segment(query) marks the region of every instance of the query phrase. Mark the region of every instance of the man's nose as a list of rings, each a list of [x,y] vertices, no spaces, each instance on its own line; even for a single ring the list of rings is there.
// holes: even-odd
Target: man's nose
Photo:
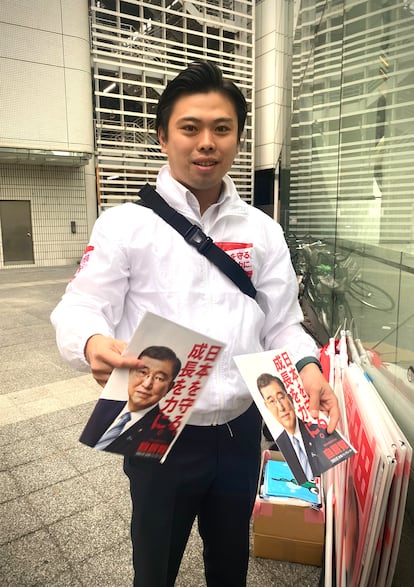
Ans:
[[[213,133],[209,130],[207,129],[203,131],[200,135],[198,147],[200,151],[211,151],[215,149],[215,143]]]
[[[149,374],[145,376],[143,380],[143,385],[146,387],[152,387],[153,380],[152,375]]]
[[[278,410],[280,411],[284,411],[285,407],[284,408],[284,404],[281,400],[277,399],[276,400],[276,405]]]

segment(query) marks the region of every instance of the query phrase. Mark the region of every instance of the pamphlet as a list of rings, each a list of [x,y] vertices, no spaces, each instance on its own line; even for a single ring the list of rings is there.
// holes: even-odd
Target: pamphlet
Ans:
[[[190,416],[193,407],[212,371],[224,345],[218,341],[154,314],[148,312],[143,316],[124,353],[140,358],[140,366],[134,369],[114,369],[80,437],[81,442],[97,449],[132,456],[146,457],[164,462]]]
[[[320,411],[318,418],[312,418],[309,409],[309,397],[305,391],[298,372],[288,352],[284,348],[251,354],[235,356],[234,359],[278,448],[283,455],[299,485],[305,484],[334,466],[357,453],[345,437],[337,430],[330,434],[327,433],[328,417]]]

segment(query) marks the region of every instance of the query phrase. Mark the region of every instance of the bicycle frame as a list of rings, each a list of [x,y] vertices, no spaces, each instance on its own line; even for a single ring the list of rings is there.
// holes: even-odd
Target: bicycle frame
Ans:
[[[340,327],[349,328],[353,322],[352,310],[347,299],[348,295],[367,307],[377,310],[388,311],[394,309],[394,302],[389,294],[377,286],[361,279],[361,274],[358,264],[352,256],[352,251],[342,254],[330,250],[327,244],[319,240],[314,240],[309,236],[299,239],[291,233],[289,243],[292,261],[299,281],[299,300],[306,294],[315,308],[320,322],[332,336]]]

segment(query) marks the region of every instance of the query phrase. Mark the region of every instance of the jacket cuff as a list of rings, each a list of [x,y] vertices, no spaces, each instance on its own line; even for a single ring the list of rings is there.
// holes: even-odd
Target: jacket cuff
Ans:
[[[313,363],[317,365],[321,372],[322,372],[322,368],[320,363],[318,359],[315,357],[311,356],[307,356],[299,360],[296,364],[296,368],[299,373],[300,373],[301,369],[307,365],[311,363]]]

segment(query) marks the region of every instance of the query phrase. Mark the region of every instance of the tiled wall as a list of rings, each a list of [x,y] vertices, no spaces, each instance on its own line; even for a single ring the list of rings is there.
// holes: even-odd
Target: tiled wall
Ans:
[[[0,147],[6,147],[93,152],[93,136],[88,9],[88,2],[84,0],[37,0],[33,2],[17,2],[13,0],[0,0],[0,78],[8,81],[0,84]]]
[[[79,261],[88,239],[88,230],[85,179],[85,168],[72,168],[31,165],[0,165],[0,200],[26,200],[31,202],[34,260],[34,265],[39,266],[51,266],[75,263]],[[3,266],[3,255],[2,244],[0,239],[0,265]],[[72,235],[71,228],[71,221],[76,222],[76,233]]]

